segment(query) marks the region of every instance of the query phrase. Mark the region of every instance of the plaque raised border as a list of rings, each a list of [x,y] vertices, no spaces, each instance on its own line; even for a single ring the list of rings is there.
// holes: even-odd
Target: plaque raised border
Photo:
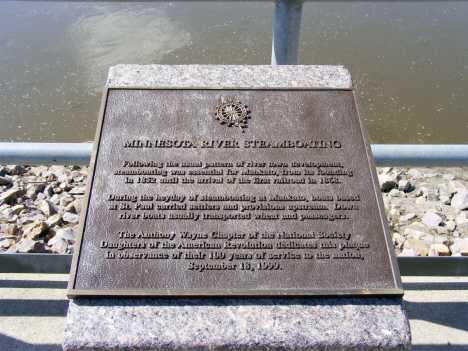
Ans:
[[[389,229],[379,188],[378,180],[372,155],[369,140],[362,115],[358,94],[356,90],[347,89],[285,88],[204,88],[150,88],[130,87],[126,88],[105,88],[102,100],[90,166],[90,171],[82,211],[67,293],[68,298],[111,297],[219,297],[266,296],[270,297],[299,296],[368,296],[372,295],[393,296],[403,296],[403,289]],[[353,96],[357,118],[365,150],[366,166],[369,167],[375,205],[377,206],[384,237],[385,247],[380,249],[385,251],[392,277],[391,286],[371,288],[346,288],[346,286],[334,288],[292,289],[285,288],[277,289],[251,289],[236,289],[230,288],[206,289],[202,287],[195,289],[160,288],[118,289],[111,288],[101,289],[84,289],[76,288],[77,276],[77,271],[81,262],[81,256],[82,244],[86,223],[97,163],[97,158],[101,142],[103,124],[110,91],[120,91],[118,90],[173,91],[271,91],[287,91],[291,92],[308,91],[318,91],[351,92]],[[212,123],[219,124],[219,120]]]

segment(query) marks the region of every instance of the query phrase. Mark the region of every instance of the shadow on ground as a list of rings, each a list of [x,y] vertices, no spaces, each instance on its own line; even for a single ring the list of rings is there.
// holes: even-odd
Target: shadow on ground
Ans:
[[[68,300],[26,300],[22,299],[22,300],[5,299],[1,300],[0,309],[0,317],[17,317],[21,316],[34,317],[66,317],[68,306]]]
[[[468,345],[454,345],[449,344],[445,345],[413,345],[411,349],[411,351],[464,351],[468,350]]]
[[[404,300],[404,304],[408,314],[409,319],[414,319],[427,321],[432,323],[446,326],[464,331],[468,331],[468,304],[464,302],[414,302]],[[468,283],[462,282],[457,282],[437,283],[432,282],[428,283],[404,283],[403,285],[405,290],[413,290],[426,291],[437,290],[441,291],[460,290],[468,290]],[[441,347],[450,347],[450,350],[456,350],[454,345],[441,345]],[[433,350],[438,350],[434,345],[427,345]],[[467,345],[463,345],[464,350],[468,350],[468,339]],[[427,350],[423,348],[420,350]],[[444,348],[440,350],[446,350]]]
[[[6,351],[63,351],[61,344],[44,344],[40,345],[27,343],[21,341],[7,336],[0,333],[0,349]]]

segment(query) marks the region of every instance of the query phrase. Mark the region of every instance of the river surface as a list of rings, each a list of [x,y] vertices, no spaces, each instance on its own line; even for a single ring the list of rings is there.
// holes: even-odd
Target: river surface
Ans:
[[[258,65],[270,63],[274,3],[67,3],[45,2],[0,2],[0,141],[69,142],[85,142],[93,139],[103,89],[109,67],[121,63],[148,64],[242,64]],[[431,3],[306,3],[303,8],[299,64],[344,65],[350,70],[360,94],[365,119],[372,143],[468,143],[468,2]]]

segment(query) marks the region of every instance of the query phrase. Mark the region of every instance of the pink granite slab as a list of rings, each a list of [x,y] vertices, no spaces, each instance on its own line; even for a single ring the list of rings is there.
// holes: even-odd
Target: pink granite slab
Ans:
[[[409,350],[411,337],[409,325],[401,298],[343,298],[328,299],[303,298],[283,299],[145,299],[141,300],[127,299],[93,299],[71,300],[63,342],[63,350],[260,350]]]

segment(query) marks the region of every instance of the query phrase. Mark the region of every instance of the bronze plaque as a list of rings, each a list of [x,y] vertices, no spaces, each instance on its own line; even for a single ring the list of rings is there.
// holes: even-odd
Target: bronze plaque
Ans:
[[[286,296],[364,295],[375,294],[401,296],[403,292],[367,135],[355,90],[191,89],[106,89],[97,131],[89,181],[68,291],[69,298],[100,296]]]

